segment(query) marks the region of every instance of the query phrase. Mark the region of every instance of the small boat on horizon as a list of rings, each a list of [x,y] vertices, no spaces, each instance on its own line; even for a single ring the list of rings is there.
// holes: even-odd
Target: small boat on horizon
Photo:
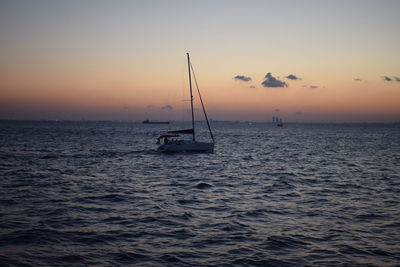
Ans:
[[[185,152],[205,152],[212,153],[214,150],[214,138],[208,119],[200,92],[194,72],[193,67],[190,61],[189,53],[187,53],[187,58],[189,78],[190,101],[191,105],[191,116],[192,128],[179,130],[169,131],[165,134],[158,137],[157,142],[160,146],[158,147],[157,151],[164,153]],[[195,129],[195,123],[193,102],[192,83],[192,72],[194,79],[198,94],[200,100],[204,115],[212,142],[200,142],[196,140]],[[191,140],[185,139],[177,139],[182,134],[186,134],[192,136]]]
[[[277,123],[277,127],[283,127],[282,117],[281,119],[280,117]]]
[[[275,125],[278,127],[283,127],[283,123],[282,118],[277,117],[273,116],[275,117],[272,117],[272,122],[277,124]]]
[[[141,122],[144,124],[170,124],[170,122],[168,121],[151,121],[147,119]]]

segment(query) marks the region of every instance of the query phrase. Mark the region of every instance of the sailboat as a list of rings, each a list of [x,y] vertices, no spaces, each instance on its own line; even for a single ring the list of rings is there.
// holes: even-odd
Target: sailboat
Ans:
[[[214,150],[214,138],[208,119],[207,115],[197,82],[190,59],[189,53],[187,53],[187,59],[189,78],[190,101],[191,105],[191,124],[192,128],[179,130],[169,131],[165,134],[160,136],[157,140],[157,144],[159,144],[158,151],[163,153],[184,152],[207,152],[212,153]],[[195,121],[193,103],[192,76],[192,72],[194,79],[198,94],[200,100],[204,115],[212,142],[201,142],[196,140],[195,127]],[[178,139],[184,134],[191,135],[192,139]]]
[[[282,118],[278,118],[277,123],[277,127],[283,127],[283,125]]]
[[[277,117],[273,116],[272,118],[272,122],[277,124],[275,125],[278,127],[283,127],[283,123],[282,118]]]

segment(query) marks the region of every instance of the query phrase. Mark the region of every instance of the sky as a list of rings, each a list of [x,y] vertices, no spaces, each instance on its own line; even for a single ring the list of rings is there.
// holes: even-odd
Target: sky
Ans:
[[[98,0],[1,0],[0,8],[0,119],[57,120],[111,120],[140,121],[145,119],[158,120],[189,120],[188,83],[186,53],[189,52],[196,76],[209,117],[213,120],[256,121],[270,121],[274,115],[288,122],[400,122],[400,1],[380,0],[315,0],[244,1],[206,0],[198,1],[158,0],[135,1],[123,0],[106,1]],[[198,97],[194,95],[195,107],[199,109]],[[202,119],[200,114],[196,112],[196,119]]]

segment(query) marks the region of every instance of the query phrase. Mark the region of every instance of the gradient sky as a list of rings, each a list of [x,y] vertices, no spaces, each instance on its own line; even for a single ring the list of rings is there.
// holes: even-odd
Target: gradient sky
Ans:
[[[1,0],[0,8],[0,119],[49,119],[72,120],[88,119],[111,120],[177,120],[187,118],[187,86],[186,52],[190,52],[198,81],[210,117],[215,120],[270,121],[272,116],[282,117],[285,121],[304,122],[400,122],[400,1],[375,0],[294,1],[227,1],[219,0],[187,1],[103,1],[97,0],[61,1]],[[275,85],[288,85],[284,87],[266,87],[262,85],[268,72],[276,81]],[[251,82],[234,79],[237,75],[250,76]],[[301,79],[295,80],[286,78],[290,73]]]

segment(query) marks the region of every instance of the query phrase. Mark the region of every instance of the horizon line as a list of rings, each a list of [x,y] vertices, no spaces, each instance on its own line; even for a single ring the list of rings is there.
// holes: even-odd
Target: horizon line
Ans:
[[[103,120],[89,119],[73,120],[63,119],[59,120],[55,119],[0,119],[0,122],[101,122],[124,123],[128,123],[143,124],[142,121],[134,120]],[[288,121],[283,124],[387,124],[400,124],[400,121],[384,122],[362,122],[358,121],[348,122],[327,122],[321,121],[313,122],[301,121],[297,122],[293,121]],[[215,122],[219,123],[223,122],[230,123],[244,123],[265,124],[276,124],[275,122],[267,121],[262,121],[240,120],[212,120],[211,118],[210,122]],[[187,123],[192,122],[188,120],[184,121],[179,121],[171,120],[170,123]],[[205,122],[202,120],[195,120],[195,122]]]

